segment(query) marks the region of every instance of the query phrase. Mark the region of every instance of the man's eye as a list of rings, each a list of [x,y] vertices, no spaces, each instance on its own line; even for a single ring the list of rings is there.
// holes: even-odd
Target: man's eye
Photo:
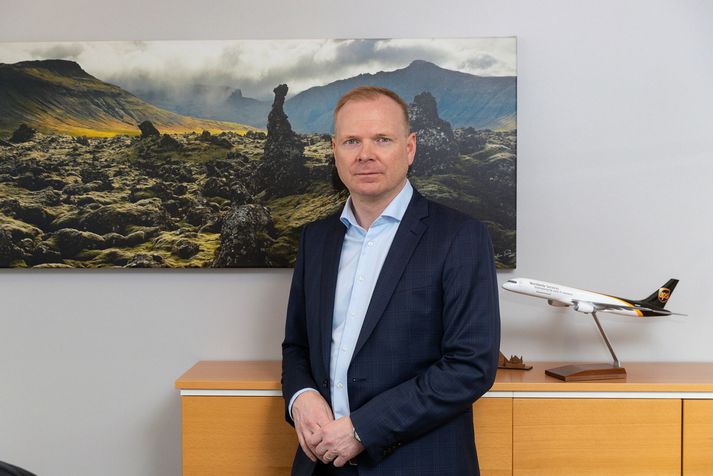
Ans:
[[[359,140],[351,138],[353,139],[348,139],[344,141],[344,144],[347,145],[353,145],[358,144],[358,141]]]
[[[378,139],[377,137],[377,142],[383,143],[387,143],[392,141],[392,139],[387,137],[379,137]]]

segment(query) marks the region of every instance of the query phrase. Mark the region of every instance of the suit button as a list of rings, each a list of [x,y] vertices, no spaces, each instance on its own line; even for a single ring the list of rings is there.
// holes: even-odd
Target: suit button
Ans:
[[[328,385],[328,380],[326,379],[324,379],[322,383],[322,386],[326,388]]]

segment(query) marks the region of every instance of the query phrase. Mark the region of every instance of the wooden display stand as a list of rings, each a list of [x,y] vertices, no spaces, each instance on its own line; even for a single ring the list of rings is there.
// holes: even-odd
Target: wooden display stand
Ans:
[[[626,378],[626,370],[620,364],[611,344],[598,319],[596,311],[590,313],[613,359],[613,364],[572,364],[545,370],[546,375],[568,382],[573,381],[605,380]]]
[[[499,370],[494,387],[474,405],[474,422],[481,475],[539,474],[593,474],[710,475],[713,462],[713,363],[629,363],[627,379],[565,382],[545,375],[545,370],[563,364],[555,362],[534,362],[532,371]],[[185,476],[211,475],[288,476],[297,441],[293,429],[284,420],[284,404],[280,390],[280,362],[239,362],[199,362],[175,382],[181,391],[183,424],[183,472]]]
[[[599,380],[622,379],[626,378],[626,370],[622,367],[616,367],[612,365],[604,364],[572,364],[545,370],[546,375],[565,381],[584,381]]]

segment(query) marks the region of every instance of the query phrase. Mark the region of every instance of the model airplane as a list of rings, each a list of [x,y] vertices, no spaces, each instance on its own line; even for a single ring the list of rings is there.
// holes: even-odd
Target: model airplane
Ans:
[[[603,367],[595,364],[589,365],[569,365],[547,370],[546,374],[564,380],[586,380],[606,378],[625,378],[626,372],[622,367],[597,317],[597,312],[608,312],[627,316],[642,317],[681,315],[664,309],[673,291],[678,283],[678,279],[670,279],[662,286],[647,297],[641,300],[635,300],[598,293],[527,278],[508,279],[503,285],[504,289],[514,292],[544,299],[552,306],[563,307],[571,307],[576,311],[592,315],[598,329],[604,340],[613,359],[613,365],[609,367]]]
[[[664,308],[678,283],[678,279],[671,279],[647,297],[641,300],[635,300],[598,293],[527,278],[508,279],[503,285],[503,289],[531,296],[546,299],[550,305],[561,307],[571,307],[576,311],[588,314],[601,311],[628,316],[641,317],[679,315]]]

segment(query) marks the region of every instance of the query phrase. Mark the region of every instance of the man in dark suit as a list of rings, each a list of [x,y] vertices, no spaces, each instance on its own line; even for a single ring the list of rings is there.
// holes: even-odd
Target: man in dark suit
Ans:
[[[290,293],[283,350],[282,382],[287,421],[295,426],[299,443],[292,470],[294,476],[357,474],[364,476],[463,476],[479,474],[473,434],[472,403],[491,387],[496,373],[500,333],[497,284],[491,242],[485,227],[478,221],[423,198],[406,178],[416,152],[416,136],[409,131],[407,106],[395,93],[382,88],[360,87],[344,95],[335,107],[333,148],[337,170],[350,195],[342,213],[308,225],[303,231]]]

